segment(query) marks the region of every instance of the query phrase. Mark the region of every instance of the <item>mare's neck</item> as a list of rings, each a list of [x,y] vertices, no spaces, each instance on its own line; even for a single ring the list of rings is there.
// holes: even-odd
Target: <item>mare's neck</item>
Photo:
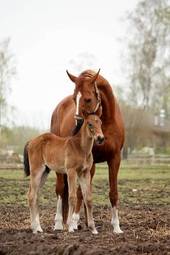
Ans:
[[[115,97],[110,86],[110,85],[105,84],[107,85],[103,85],[99,86],[100,93],[101,99],[102,111],[102,115],[101,117],[102,121],[107,122],[109,120],[113,120],[115,113]]]

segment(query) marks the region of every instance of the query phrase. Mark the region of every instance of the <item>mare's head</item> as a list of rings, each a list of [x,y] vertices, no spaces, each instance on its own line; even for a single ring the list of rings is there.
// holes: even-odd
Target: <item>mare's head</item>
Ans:
[[[98,90],[96,81],[98,77],[100,69],[97,73],[90,74],[92,73],[85,72],[81,74],[77,77],[71,74],[67,71],[67,73],[70,79],[75,83],[74,98],[76,105],[76,115],[83,117],[86,115],[93,114],[97,114],[99,117],[101,114],[101,103],[99,90]]]
[[[87,130],[89,136],[93,138],[94,138],[94,139],[97,145],[98,144],[102,144],[104,141],[104,137],[101,126],[102,124],[101,120],[100,119],[97,115],[93,114],[91,114],[87,116],[84,120]]]

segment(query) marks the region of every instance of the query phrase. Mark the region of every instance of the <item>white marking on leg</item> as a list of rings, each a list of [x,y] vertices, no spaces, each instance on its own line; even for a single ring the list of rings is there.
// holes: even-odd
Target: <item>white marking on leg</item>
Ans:
[[[123,232],[120,228],[119,221],[118,213],[118,209],[114,206],[112,209],[112,216],[111,223],[113,226],[114,230],[113,231],[118,234],[120,233],[124,233]]]
[[[80,215],[77,213],[73,213],[72,220],[72,225],[74,230],[77,230],[78,228],[78,222],[80,218]]]
[[[37,234],[39,232],[43,232],[43,231],[40,224],[39,218],[39,214],[38,213],[34,219],[33,219],[31,223],[31,227],[32,229],[34,234]]]
[[[74,229],[72,223],[70,223],[68,228],[68,232],[74,232]]]
[[[71,232],[75,232],[73,231],[78,229],[77,224],[79,220],[80,216],[79,218],[79,214],[73,213],[72,218],[71,216],[71,220],[68,215],[68,219],[67,221],[68,227],[68,231]]]
[[[57,207],[55,219],[55,223],[54,230],[63,230],[63,223],[62,208],[62,201],[61,196],[58,196],[57,203]]]
[[[92,234],[97,235],[98,233],[97,229],[95,228],[96,229],[92,230]]]

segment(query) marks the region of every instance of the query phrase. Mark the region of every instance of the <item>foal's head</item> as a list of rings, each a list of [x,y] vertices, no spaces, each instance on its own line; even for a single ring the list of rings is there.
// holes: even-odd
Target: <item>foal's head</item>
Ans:
[[[104,141],[104,137],[101,126],[102,124],[101,120],[100,119],[97,115],[91,114],[92,115],[88,115],[84,120],[87,130],[89,136],[94,138],[95,142],[98,144],[102,144]]]
[[[93,73],[85,72],[81,74],[77,77],[71,74],[67,71],[67,73],[69,77],[75,84],[74,98],[76,105],[76,115],[80,115],[80,116],[84,117],[84,114],[97,114],[99,117],[101,114],[100,99],[100,95],[99,90],[98,90],[96,81],[98,77],[100,69],[97,73]]]

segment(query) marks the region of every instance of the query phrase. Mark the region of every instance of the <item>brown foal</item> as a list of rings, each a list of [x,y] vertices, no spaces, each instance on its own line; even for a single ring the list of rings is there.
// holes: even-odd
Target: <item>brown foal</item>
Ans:
[[[67,222],[69,232],[74,232],[74,213],[76,202],[77,178],[83,194],[83,197],[87,212],[88,226],[93,234],[97,234],[93,217],[92,206],[92,193],[90,171],[93,164],[92,148],[94,141],[99,144],[105,140],[101,128],[101,121],[97,115],[88,115],[84,120],[80,129],[74,136],[63,138],[50,133],[46,133],[39,136],[27,143],[24,150],[24,169],[27,176],[30,175],[30,184],[28,194],[28,198],[30,210],[31,226],[33,233],[42,232],[42,229],[40,225],[38,207],[37,200],[39,188],[44,184],[47,175],[46,166],[51,169],[53,169],[56,173],[67,174],[69,191],[69,210]],[[59,196],[58,199],[62,199]]]

